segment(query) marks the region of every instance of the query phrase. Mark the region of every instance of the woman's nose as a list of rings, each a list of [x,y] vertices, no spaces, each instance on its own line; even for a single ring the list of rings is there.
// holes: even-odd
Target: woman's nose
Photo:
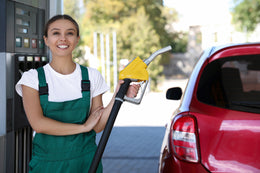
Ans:
[[[66,35],[64,34],[60,34],[60,38],[58,39],[62,40],[66,40]]]

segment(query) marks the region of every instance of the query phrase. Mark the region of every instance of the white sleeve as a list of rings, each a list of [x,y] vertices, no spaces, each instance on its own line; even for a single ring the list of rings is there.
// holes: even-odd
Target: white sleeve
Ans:
[[[109,90],[109,88],[104,79],[98,70],[97,70],[93,68],[88,67],[89,77],[91,87],[92,97],[95,97],[99,95],[104,93]]]
[[[31,69],[31,70],[24,72],[21,78],[18,82],[15,87],[17,93],[22,97],[22,85],[24,85],[32,88],[36,90],[38,90],[38,73],[36,69]]]

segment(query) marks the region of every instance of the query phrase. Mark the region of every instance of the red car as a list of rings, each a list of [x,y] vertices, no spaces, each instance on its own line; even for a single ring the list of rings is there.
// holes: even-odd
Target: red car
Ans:
[[[230,45],[219,47],[213,47],[203,52],[192,73],[189,80],[184,93],[177,87],[168,89],[166,96],[169,99],[177,100],[181,98],[181,104],[174,113],[170,121],[167,126],[161,149],[159,164],[159,173],[201,173],[215,172],[228,173],[253,173],[260,172],[260,43],[252,43],[250,44],[242,44]]]

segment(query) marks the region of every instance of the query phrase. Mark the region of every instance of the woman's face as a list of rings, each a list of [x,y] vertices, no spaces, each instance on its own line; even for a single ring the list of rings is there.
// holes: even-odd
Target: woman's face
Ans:
[[[72,56],[72,52],[76,46],[79,40],[79,38],[77,35],[77,30],[73,23],[68,20],[64,19],[59,19],[61,20],[57,20],[49,25],[48,32],[48,37],[45,37],[44,35],[45,44],[50,48],[53,57],[62,56]]]

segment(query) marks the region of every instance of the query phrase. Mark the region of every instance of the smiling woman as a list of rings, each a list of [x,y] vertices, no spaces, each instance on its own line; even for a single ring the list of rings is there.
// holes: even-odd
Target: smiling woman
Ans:
[[[80,38],[78,26],[74,19],[67,15],[57,15],[50,19],[46,24],[44,38],[45,43],[49,48],[52,54],[52,61],[44,66],[37,69],[32,69],[23,73],[22,77],[18,82],[16,86],[16,90],[23,99],[24,110],[31,126],[36,133],[33,142],[32,158],[29,165],[29,173],[64,172],[78,172],[83,173],[88,171],[97,146],[95,142],[96,133],[101,132],[104,128],[111,111],[115,98],[115,94],[106,107],[103,107],[102,95],[109,89],[100,73],[95,69],[88,67],[84,67],[74,62],[73,63],[72,52],[77,45]],[[139,85],[131,85],[128,90],[127,95],[129,97],[136,95],[139,89]],[[98,173],[102,172],[102,164],[100,163],[97,170]],[[123,81],[120,81],[116,89],[116,93]]]

